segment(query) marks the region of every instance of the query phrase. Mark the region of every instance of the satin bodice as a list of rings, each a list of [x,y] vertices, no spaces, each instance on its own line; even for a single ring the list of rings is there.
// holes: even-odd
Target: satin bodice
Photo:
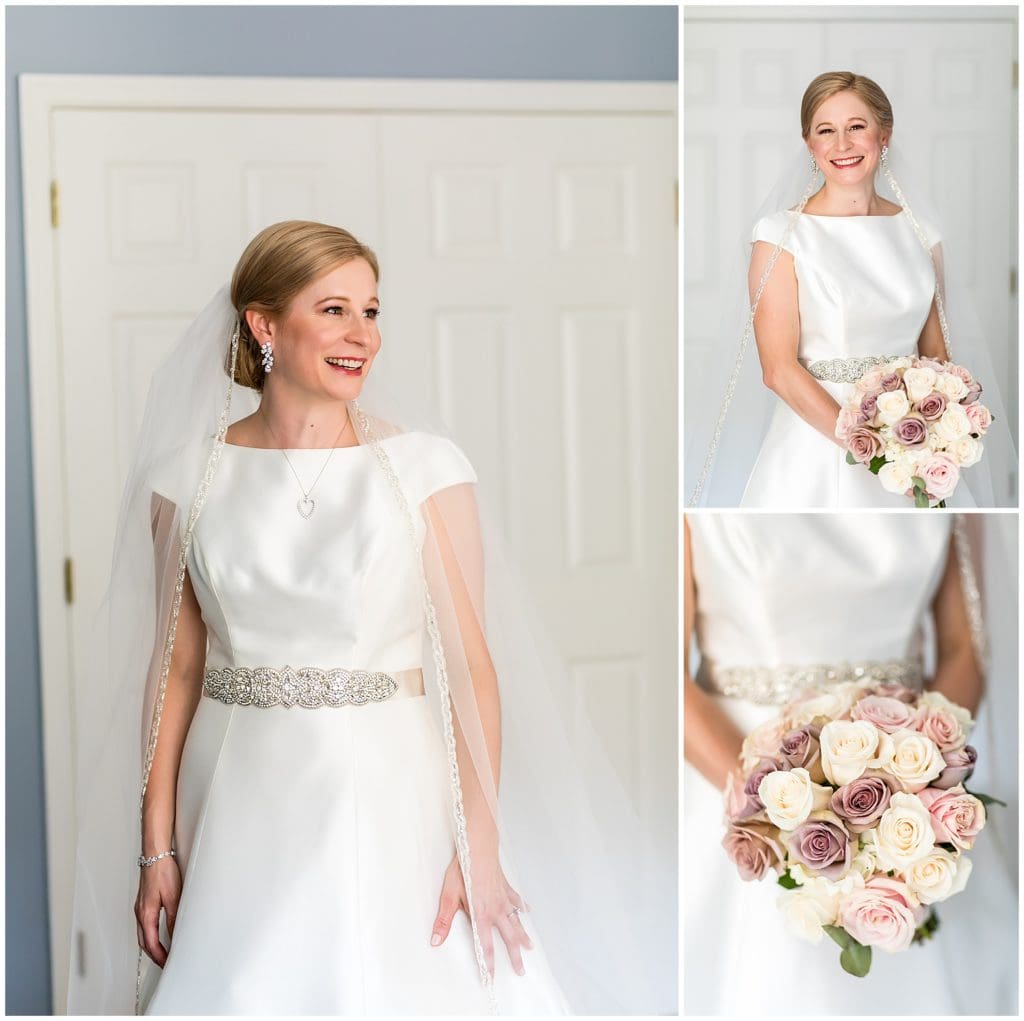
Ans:
[[[281,451],[226,445],[193,535],[188,568],[208,633],[207,667],[240,666],[313,666],[398,672],[422,666],[423,624],[421,582],[405,515],[370,446],[336,448],[311,494],[316,508],[307,520],[297,510],[300,489]],[[417,508],[429,495],[448,486],[477,480],[463,453],[447,439],[413,431],[382,441],[408,500],[422,541],[426,528]],[[329,452],[321,450],[288,450],[288,455],[305,487],[312,485]]]
[[[904,212],[893,216],[820,216],[801,213],[784,247],[793,256],[798,285],[800,332],[798,356],[802,361],[882,355],[895,356],[914,354],[934,297],[935,281],[933,264]],[[751,240],[778,244],[792,215],[784,210],[761,219],[756,225]]]
[[[696,629],[702,657],[709,657],[719,666],[765,666],[823,664],[904,658],[914,656],[920,626],[943,573],[951,537],[951,518],[943,514],[858,514],[733,514],[689,516],[693,576],[696,588]]]

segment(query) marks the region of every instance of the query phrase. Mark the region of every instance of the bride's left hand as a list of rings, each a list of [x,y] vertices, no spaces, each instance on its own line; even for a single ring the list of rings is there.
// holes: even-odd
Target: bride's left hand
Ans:
[[[520,920],[519,911],[526,910],[524,901],[508,882],[496,857],[482,861],[473,860],[472,875],[474,910],[480,940],[488,970],[493,978],[494,970],[493,929],[497,929],[505,944],[509,958],[517,975],[525,975],[521,950],[532,950],[532,943]],[[467,911],[464,883],[457,855],[447,868],[442,886],[438,911],[433,927],[431,945],[440,946],[447,938],[455,914],[460,910]]]

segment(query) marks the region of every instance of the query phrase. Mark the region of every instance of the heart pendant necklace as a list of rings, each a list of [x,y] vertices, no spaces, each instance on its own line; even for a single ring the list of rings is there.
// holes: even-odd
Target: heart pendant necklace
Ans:
[[[333,444],[324,463],[313,482],[308,489],[305,488],[287,452],[283,447],[279,448],[294,476],[302,494],[295,505],[302,519],[308,520],[312,515],[316,505],[311,494],[327,467],[342,437],[347,430],[350,423],[350,418],[346,413],[346,419]],[[275,442],[279,442],[270,425],[269,421],[263,413],[261,408],[261,414]]]

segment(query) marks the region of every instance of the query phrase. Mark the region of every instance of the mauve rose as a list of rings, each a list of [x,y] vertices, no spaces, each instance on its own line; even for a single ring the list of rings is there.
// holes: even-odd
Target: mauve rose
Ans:
[[[982,385],[976,381],[968,382],[968,390],[966,396],[960,400],[962,405],[971,405],[978,401],[983,391]]]
[[[956,376],[961,379],[964,383],[969,384],[973,381],[973,377],[969,371],[965,367],[951,363],[948,363],[942,367],[943,371]]]
[[[823,818],[811,818],[798,826],[786,839],[791,859],[800,863],[829,879],[838,879],[847,871],[856,849],[856,844],[839,820],[834,821]]]
[[[916,410],[926,421],[934,421],[940,418],[947,406],[947,398],[942,394],[938,392],[933,392],[915,405]]]
[[[917,367],[922,368],[927,368],[931,369],[937,373],[949,370],[946,363],[929,358],[922,358],[917,363]]]
[[[866,428],[860,427],[850,430],[845,441],[848,448],[855,460],[861,463],[868,463],[873,458],[880,455],[882,451],[882,445],[876,432]]]
[[[972,746],[966,744],[963,748],[952,750],[943,754],[947,767],[939,777],[931,782],[931,786],[944,791],[963,783],[973,774],[977,758],[977,750]]]
[[[991,413],[987,407],[979,403],[972,403],[966,407],[966,413],[972,434],[984,435],[991,425],[992,419]]]
[[[862,889],[855,889],[840,903],[839,924],[858,942],[890,953],[904,951],[910,947],[917,926],[924,920],[926,909],[916,905],[905,883],[883,876],[877,876],[867,882]]]
[[[873,828],[890,804],[892,788],[881,776],[862,776],[841,787],[831,796],[830,809],[844,821],[851,832],[859,833]]]
[[[744,793],[755,800],[759,810],[763,809],[764,805],[757,793],[762,781],[767,774],[785,768],[783,763],[771,758],[762,758],[749,775],[744,785]]]
[[[927,439],[927,427],[922,419],[914,416],[908,415],[897,422],[893,427],[894,436],[905,446],[912,447],[924,445]]]
[[[886,374],[882,377],[879,384],[882,390],[889,392],[897,390],[902,384],[902,377],[896,372]]]
[[[808,725],[791,731],[784,736],[780,751],[782,757],[792,768],[801,767],[807,769],[813,781],[817,783],[824,783],[824,774],[820,761],[820,727],[813,724]]]
[[[877,411],[877,395],[871,395],[861,400],[859,419],[861,424],[869,422],[873,419]]]
[[[942,753],[962,747],[966,741],[966,735],[960,721],[949,711],[929,706],[922,706],[916,713],[913,728],[933,741]]]
[[[731,861],[736,865],[742,879],[746,881],[761,880],[769,868],[777,866],[783,859],[783,850],[777,839],[778,830],[769,824],[761,822],[731,823],[722,841],[722,845]]]
[[[745,779],[742,773],[734,770],[729,776],[725,790],[725,806],[727,819],[731,822],[746,821],[761,812],[763,807],[758,800],[747,795],[744,789]]]
[[[916,795],[929,811],[937,843],[952,843],[959,851],[972,849],[975,838],[984,826],[986,821],[985,807],[979,799],[965,792],[962,786],[958,785],[946,790],[929,787],[919,791]]]
[[[855,704],[851,713],[852,720],[862,719],[866,720],[887,733],[891,734],[898,730],[911,727],[918,718],[920,714],[905,702],[893,697],[877,695],[868,695]]]
[[[959,481],[960,474],[958,466],[948,457],[942,454],[933,454],[922,461],[918,467],[917,474],[924,481],[926,491],[934,500],[943,500],[951,495]]]

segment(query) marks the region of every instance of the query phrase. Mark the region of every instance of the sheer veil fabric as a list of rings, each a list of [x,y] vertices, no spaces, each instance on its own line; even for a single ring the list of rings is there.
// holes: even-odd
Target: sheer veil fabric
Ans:
[[[776,245],[767,272],[773,272],[777,257],[798,222],[807,201],[823,183],[819,171],[812,174],[805,146],[786,165],[750,223],[729,276],[731,292],[724,297],[720,342],[706,382],[708,390],[722,399],[705,420],[686,419],[684,488],[688,506],[738,506],[778,398],[764,386],[753,331],[753,300],[747,286],[753,227],[767,216],[789,212],[788,232]],[[996,506],[992,479],[1005,479],[1017,466],[1016,444],[1010,434],[1005,406],[990,350],[967,287],[969,276],[957,258],[958,238],[949,235],[898,145],[888,147],[888,174],[879,170],[874,186],[880,196],[904,208],[935,267],[937,288],[948,325],[948,346],[951,360],[968,368],[984,388],[983,399],[995,419],[985,438],[985,453],[980,463],[964,471],[961,484],[967,486],[976,507]]]
[[[360,443],[370,448],[407,522],[410,554],[422,583],[424,684],[438,735],[447,753],[452,830],[467,888],[471,887],[474,838],[466,827],[466,806],[483,807],[497,830],[503,866],[509,881],[531,907],[527,926],[540,936],[553,971],[575,1013],[673,1013],[669,975],[675,975],[675,897],[668,897],[660,909],[637,916],[636,862],[661,871],[665,890],[674,890],[675,865],[644,831],[596,736],[565,717],[558,694],[566,682],[556,656],[544,641],[472,483],[449,486],[420,507],[409,505],[382,440],[402,432],[446,433],[429,412],[413,412],[384,393],[380,360],[360,399],[348,407]],[[70,975],[69,1013],[124,1014],[133,1012],[137,994],[138,948],[132,908],[137,890],[141,794],[156,744],[189,544],[207,494],[217,483],[217,469],[228,425],[256,410],[257,394],[228,381],[237,336],[235,311],[224,286],[193,322],[153,377],[138,445],[122,499],[97,667],[82,685],[98,725],[79,735],[79,788],[74,929],[87,931],[94,958],[88,978]],[[503,740],[499,765],[487,749],[484,722],[493,711],[499,693]],[[480,980],[489,995],[492,1013],[503,1008],[491,987],[475,924],[473,931]],[[496,953],[505,953],[496,933]]]

